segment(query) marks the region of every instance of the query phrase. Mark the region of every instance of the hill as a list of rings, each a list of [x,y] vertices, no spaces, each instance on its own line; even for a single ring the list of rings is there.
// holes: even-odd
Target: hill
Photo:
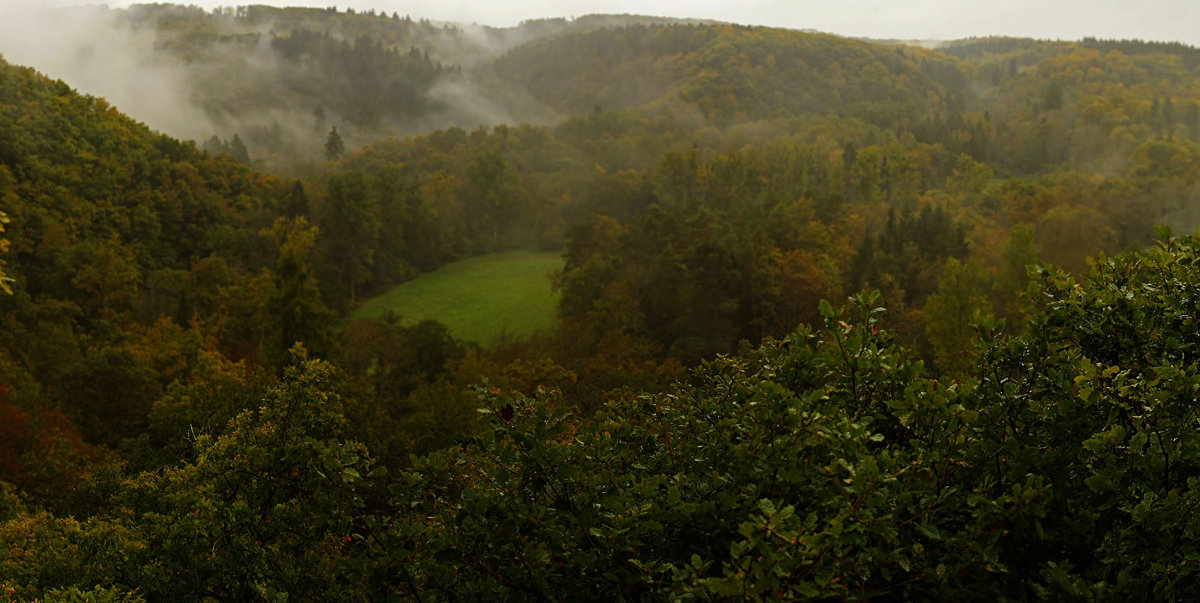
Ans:
[[[283,290],[301,292],[310,285],[300,273],[287,283],[271,273],[296,225],[273,224],[290,184],[248,169],[226,155],[214,156],[155,132],[117,112],[102,99],[77,94],[63,82],[51,80],[29,69],[0,62],[0,204],[9,219],[5,235],[11,244],[4,258],[13,295],[0,296],[0,381],[11,385],[7,398],[23,407],[59,409],[83,424],[90,440],[111,442],[142,430],[150,405],[174,379],[187,379],[243,358],[258,359],[288,337],[278,319],[264,315],[272,298],[287,306]],[[209,367],[189,366],[173,376],[161,372],[158,355],[173,336],[177,345],[192,337],[192,353],[211,352]]]
[[[160,131],[194,140],[213,151],[232,151],[234,134],[252,157],[277,170],[322,157],[325,139],[333,126],[353,149],[380,137],[418,134],[454,126],[466,127],[523,122],[549,124],[560,118],[557,113],[497,77],[487,66],[498,55],[531,40],[597,29],[642,24],[693,23],[697,21],[625,15],[591,15],[573,19],[530,20],[511,28],[432,22],[397,13],[311,8],[277,8],[260,5],[218,8],[210,12],[192,5],[140,4],[125,8],[77,7],[5,12],[6,43],[0,43],[0,52],[64,78],[94,94],[102,95]],[[135,90],[154,90],[153,100]]]
[[[233,137],[238,134],[241,158],[255,157],[274,170],[307,176],[306,162],[319,161],[333,126],[352,149],[382,137],[414,135],[451,127],[528,123],[548,126],[601,109],[669,113],[692,129],[724,130],[739,125],[818,120],[834,115],[901,132],[997,163],[1007,173],[1030,173],[1049,163],[1124,176],[1132,139],[1168,132],[1165,120],[1194,136],[1195,50],[1182,45],[1092,39],[1075,42],[997,39],[952,41],[934,51],[909,45],[855,40],[817,33],[629,15],[591,15],[572,20],[532,20],[510,29],[441,23],[367,11],[250,6],[209,11],[174,5],[140,5],[126,9],[62,9],[41,20],[10,19],[10,28],[71,30],[70,43],[15,46],[8,52],[111,92],[109,100],[165,132],[196,140],[212,151],[234,150]],[[155,89],[157,102],[143,104],[129,89]],[[1061,142],[1038,147],[1034,123]],[[1083,82],[1056,75],[1065,67],[1099,80]],[[992,157],[980,155],[980,145],[993,146]],[[82,69],[76,57],[90,57]]]
[[[832,113],[847,117],[860,117],[889,126],[945,112],[959,103],[965,78],[946,57],[917,48],[868,43],[830,35],[755,27],[723,25],[675,26],[609,28],[534,41],[511,51],[496,63],[503,78],[523,84],[534,96],[561,113],[571,115],[585,114],[594,108],[619,109],[649,105],[685,105],[712,123],[726,125],[737,121],[773,119]]]
[[[108,103],[27,69],[0,62],[0,201],[5,289],[0,295],[0,591],[15,599],[281,599],[293,596],[363,599],[973,598],[1194,598],[1195,417],[1197,241],[1155,225],[1200,226],[1199,85],[1194,48],[1130,41],[965,40],[932,50],[783,30],[617,16],[540,22],[495,31],[349,11],[248,7],[210,12],[158,4],[116,11],[64,12],[124,32],[80,55],[67,20],[50,43],[101,74],[106,57],[138,57],[123,84],[159,80],[152,107],[175,120],[225,129],[199,146],[156,132]],[[481,288],[467,269],[492,262],[504,291],[555,290],[520,326],[546,321],[538,336],[473,344],[442,324],[349,316],[360,303],[384,307],[433,297],[413,288],[437,283],[468,297],[434,302],[438,318],[459,310],[496,327],[497,294]],[[462,116],[514,119],[507,106],[545,122],[433,130]],[[455,84],[485,94],[437,95]]]

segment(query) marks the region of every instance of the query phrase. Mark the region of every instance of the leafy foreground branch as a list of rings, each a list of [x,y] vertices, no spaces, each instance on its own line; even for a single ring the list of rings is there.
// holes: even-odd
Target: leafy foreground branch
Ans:
[[[857,295],[840,311],[823,302],[821,330],[801,329],[782,341],[703,365],[668,393],[622,395],[589,419],[574,418],[552,393],[531,399],[488,391],[484,413],[489,425],[471,446],[434,453],[391,477],[372,469],[365,449],[340,437],[342,421],[327,364],[301,358],[260,409],[241,414],[222,437],[198,440],[194,465],[118,479],[107,510],[84,520],[26,511],[0,489],[0,512],[13,518],[0,525],[0,592],[14,598],[85,596],[103,599],[303,597],[497,600],[501,599],[976,598],[1192,599],[1198,596],[1200,435],[1197,431],[1200,259],[1194,238],[1166,238],[1151,252],[1101,261],[1079,285],[1059,271],[1037,269],[1036,312],[1023,337],[1000,338],[995,324],[979,324],[980,348],[969,380],[939,384],[879,324],[878,294]]]

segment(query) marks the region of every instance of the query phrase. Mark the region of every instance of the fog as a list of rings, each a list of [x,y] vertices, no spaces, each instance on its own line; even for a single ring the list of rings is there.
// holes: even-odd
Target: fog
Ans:
[[[257,159],[319,159],[328,127],[338,126],[350,148],[380,137],[411,135],[451,126],[468,128],[514,122],[549,123],[556,118],[546,107],[473,70],[533,36],[528,29],[499,29],[474,25],[450,27],[432,24],[412,26],[397,36],[420,34],[409,42],[449,70],[422,79],[420,86],[337,72],[303,54],[287,63],[270,43],[275,36],[288,36],[295,23],[280,24],[206,14],[196,7],[177,7],[180,14],[220,29],[216,35],[181,42],[177,32],[158,33],[155,21],[124,9],[95,6],[53,7],[9,3],[0,5],[0,54],[10,63],[29,66],[82,92],[107,99],[115,108],[152,128],[176,137],[202,142],[215,135],[226,140],[239,133]],[[382,114],[368,126],[353,122],[357,105],[347,108],[355,91],[346,82],[377,90],[373,112]],[[380,91],[398,86],[421,110],[387,105]],[[319,106],[329,114],[321,127],[314,123],[314,110]],[[331,36],[351,50],[355,40],[341,38],[335,30]],[[391,75],[377,66],[368,76]],[[342,98],[342,110],[337,110],[329,98]]]
[[[32,67],[45,74],[64,81],[81,92],[103,97],[122,111],[155,129],[184,138],[199,138],[213,133],[211,121],[192,102],[192,90],[181,64],[154,49],[154,37],[151,33],[134,31],[119,24],[110,11],[101,7],[83,7],[59,10],[23,4],[0,4],[0,52],[9,63]]]
[[[352,75],[323,67],[302,54],[286,63],[271,42],[274,36],[288,36],[297,24],[235,18],[233,8],[213,17],[216,1],[172,9],[205,22],[185,37],[170,31],[160,38],[153,19],[140,21],[140,9],[68,6],[68,0],[0,2],[0,53],[11,63],[30,66],[85,93],[103,97],[127,115],[171,136],[199,141],[240,134],[258,159],[320,158],[328,126],[339,126],[351,148],[382,136],[412,135],[455,125],[466,128],[516,122],[547,124],[559,119],[548,107],[490,73],[486,66],[495,58],[526,41],[570,28],[596,26],[605,19],[525,21],[519,27],[493,28],[539,17],[573,17],[575,12],[652,13],[824,30],[842,34],[907,39],[955,38],[973,35],[1006,34],[1065,38],[1087,36],[1193,40],[1198,35],[1182,27],[1200,18],[1200,9],[1174,1],[1133,9],[1109,1],[1082,6],[1078,0],[1040,2],[1037,14],[1027,0],[1011,4],[966,2],[948,6],[941,0],[915,0],[901,5],[852,0],[833,9],[810,2],[781,3],[775,0],[678,2],[606,0],[555,3],[539,0],[505,3],[358,0],[336,3],[343,12],[346,7],[457,21],[465,24],[422,23],[418,26],[381,22],[377,25],[396,35],[389,43],[401,53],[413,46],[447,69],[411,80],[377,83],[383,69]],[[404,87],[413,107],[395,105],[383,91],[364,102],[361,112],[347,83],[351,77],[365,88]],[[329,2],[273,1],[273,5],[326,7]],[[327,31],[323,21],[311,20],[301,25],[317,32]],[[317,125],[313,113],[318,106],[327,111],[327,119]],[[352,45],[354,39],[340,38],[336,25],[330,35]],[[1018,21],[1012,6],[1025,7]]]
[[[261,0],[265,4],[322,7],[333,4],[358,10],[375,9],[437,20],[510,27],[528,19],[578,16],[591,13],[628,13],[719,20],[744,24],[820,30],[844,35],[888,39],[954,39],[973,36],[1003,35],[1056,39],[1076,39],[1087,37],[1176,41],[1200,46],[1200,31],[1194,25],[1200,21],[1200,4],[1189,0],[1162,0],[1141,3],[1118,0],[1016,0],[1001,2],[978,0],[908,0],[889,2],[877,0],[845,0],[838,2],[811,0],[518,0],[503,2],[476,0],[343,0],[335,3],[319,0]],[[196,4],[210,8],[234,3],[223,0],[194,0]],[[73,3],[79,0],[50,0],[62,3]],[[130,3],[117,1],[114,6]]]

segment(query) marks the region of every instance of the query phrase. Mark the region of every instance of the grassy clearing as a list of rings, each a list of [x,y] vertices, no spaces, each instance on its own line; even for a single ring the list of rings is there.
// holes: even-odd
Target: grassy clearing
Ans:
[[[368,301],[350,315],[350,319],[381,316],[390,310],[402,318],[405,324],[412,324],[425,319],[433,319],[445,324],[456,337],[486,344],[493,342],[503,333],[522,335],[553,327],[556,323],[555,300],[547,274],[562,267],[561,254],[517,251],[484,255],[453,263],[397,286]]]

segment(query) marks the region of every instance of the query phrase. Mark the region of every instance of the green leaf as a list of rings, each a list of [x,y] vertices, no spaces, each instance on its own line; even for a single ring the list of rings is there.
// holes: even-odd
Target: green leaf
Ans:
[[[818,310],[821,316],[827,319],[833,319],[836,315],[836,311],[828,301],[822,298],[818,306]]]

